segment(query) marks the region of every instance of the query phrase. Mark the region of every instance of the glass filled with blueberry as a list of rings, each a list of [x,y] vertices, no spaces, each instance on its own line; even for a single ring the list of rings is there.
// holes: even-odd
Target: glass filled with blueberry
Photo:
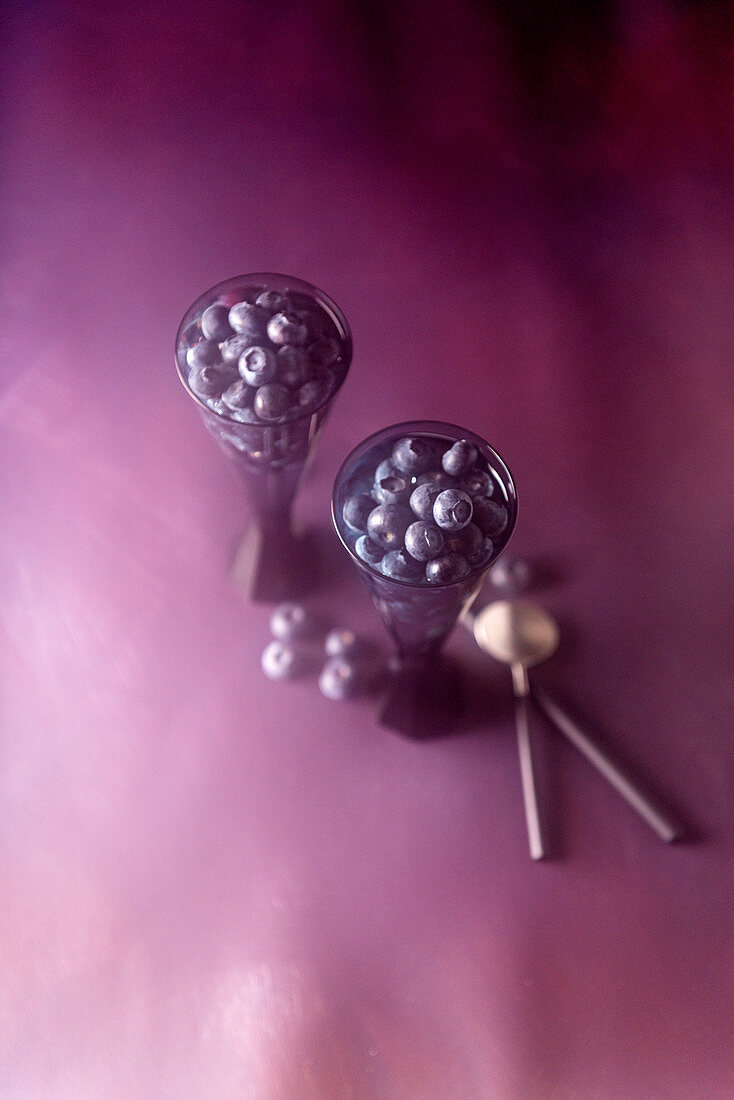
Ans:
[[[364,440],[347,458],[336,477],[331,510],[337,533],[357,566],[396,648],[387,701],[381,717],[385,724],[419,738],[439,730],[460,708],[460,683],[455,670],[441,655],[442,645],[459,617],[479,591],[486,573],[508,543],[516,521],[517,499],[513,478],[500,456],[478,435],[447,423],[420,420],[387,427]]]
[[[271,273],[255,273],[226,280],[202,294],[185,313],[176,336],[176,362],[181,380],[197,406],[207,429],[230,458],[234,459],[243,478],[254,515],[240,550],[238,573],[252,598],[277,600],[297,593],[299,579],[304,578],[302,546],[292,530],[291,511],[297,488],[332,401],[344,381],[351,362],[352,344],[348,323],[336,304],[320,290],[297,278]]]

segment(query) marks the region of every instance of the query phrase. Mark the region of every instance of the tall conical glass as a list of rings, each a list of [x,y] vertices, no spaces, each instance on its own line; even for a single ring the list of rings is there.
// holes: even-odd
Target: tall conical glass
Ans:
[[[208,429],[227,456],[234,461],[243,481],[252,515],[240,547],[237,566],[240,583],[253,600],[277,600],[297,595],[312,571],[304,567],[304,549],[292,526],[292,505],[320,431],[348,371],[353,351],[349,326],[339,307],[322,291],[295,277],[272,273],[254,273],[231,278],[207,290],[187,309],[177,332],[175,354],[179,376]],[[243,304],[244,331],[235,330],[228,321],[229,309]],[[267,369],[262,374],[263,386],[258,385],[257,361],[252,358],[252,348]],[[228,392],[242,402],[241,407],[229,407]],[[267,389],[270,406],[265,407],[263,394]],[[236,356],[241,349],[246,360]]]
[[[487,572],[508,544],[517,519],[517,497],[513,479],[504,461],[483,438],[468,430],[448,423],[433,421],[412,421],[390,426],[368,437],[350,453],[336,476],[332,500],[332,517],[339,538],[351,556],[395,645],[386,704],[380,717],[384,724],[415,737],[431,735],[460,710],[459,683],[449,663],[442,659],[442,646],[462,613],[469,607],[482,585]],[[361,494],[374,495],[374,472],[380,462],[389,461],[396,443],[405,438],[426,439],[438,454],[458,441],[465,441],[477,449],[478,463],[491,477],[492,516],[505,516],[496,522],[497,533],[485,536],[485,545],[458,579],[428,583],[425,577],[409,580],[385,575],[383,562],[370,564],[354,549],[360,536],[370,537],[366,522],[356,529],[343,517],[346,502]],[[408,484],[404,492],[409,493],[421,481],[421,474],[404,474]],[[446,481],[460,487],[460,476]],[[375,496],[375,509],[382,502]]]

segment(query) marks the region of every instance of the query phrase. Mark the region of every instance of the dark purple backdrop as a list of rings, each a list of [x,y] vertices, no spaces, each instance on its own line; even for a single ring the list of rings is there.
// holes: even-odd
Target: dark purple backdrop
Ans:
[[[1,702],[0,1091],[6,1097],[251,1097],[255,1100],[687,1100],[731,1097],[734,952],[732,921],[732,402],[734,241],[732,7],[655,2],[575,7],[470,3],[136,3],[7,4],[3,50],[0,617]],[[448,646],[471,677],[469,717],[460,735],[419,746],[379,727],[374,698],[336,705],[319,694],[314,677],[276,687],[259,672],[270,608],[241,601],[227,571],[247,511],[234,474],[207,436],[174,371],[172,343],[181,313],[209,284],[248,270],[288,271],[325,288],[352,323],[356,355],[296,509],[322,535],[326,577],[308,606],[387,645],[360,580],[328,529],[332,477],[351,446],[388,422],[424,417],[452,420],[486,436],[514,470],[521,504],[514,550],[546,569],[539,597],[560,616],[564,646],[536,679],[564,699],[689,823],[690,841],[665,847],[576,754],[540,724],[556,858],[538,865],[528,859],[507,676],[457,631]]]

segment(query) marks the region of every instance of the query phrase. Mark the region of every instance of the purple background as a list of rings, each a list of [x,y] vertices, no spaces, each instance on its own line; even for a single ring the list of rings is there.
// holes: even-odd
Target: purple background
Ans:
[[[730,6],[632,2],[558,14],[554,4],[404,3],[103,3],[7,4],[3,47],[0,620],[2,747],[0,753],[0,1092],[7,1098],[251,1097],[255,1100],[512,1100],[731,1097],[733,1072],[732,477],[734,22]],[[243,603],[227,573],[247,512],[235,475],[205,432],[174,371],[172,343],[182,311],[210,284],[241,272],[272,269],[304,277],[335,297],[352,324],[356,354],[296,508],[301,520],[321,530],[328,578],[308,606],[388,645],[356,572],[328,529],[330,484],[343,457],[365,434],[403,418],[446,418],[481,433],[504,455],[518,482],[521,514],[512,549],[547,567],[541,597],[563,623],[563,648],[536,676],[594,728],[690,824],[690,841],[665,847],[577,754],[540,723],[557,858],[535,865],[527,857],[508,677],[458,631],[448,647],[473,676],[469,718],[461,735],[420,746],[379,728],[374,698],[339,705],[320,696],[314,680],[271,686],[259,672],[270,608]]]

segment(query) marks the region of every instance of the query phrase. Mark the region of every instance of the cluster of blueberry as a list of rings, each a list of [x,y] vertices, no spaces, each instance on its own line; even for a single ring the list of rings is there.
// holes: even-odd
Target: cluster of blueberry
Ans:
[[[348,629],[334,628],[327,633],[322,647],[318,645],[323,639],[318,620],[312,616],[300,604],[288,603],[277,607],[270,618],[270,629],[273,639],[266,647],[261,658],[262,670],[269,679],[276,681],[298,678],[308,673],[315,665],[315,648],[321,649],[320,657],[323,662],[318,678],[319,689],[327,697],[336,701],[351,698],[368,688],[375,673],[373,656],[365,642]]]
[[[191,322],[182,335],[179,353],[185,363],[189,388],[218,415],[243,424],[281,424],[301,418],[321,407],[342,381],[345,370],[343,342],[332,318],[314,297],[300,290],[277,290],[259,286],[247,286],[206,306]]]
[[[391,448],[370,452],[351,481],[341,509],[344,535],[359,559],[377,572],[389,578],[415,585],[444,585],[458,581],[477,568],[488,564],[496,553],[510,519],[506,505],[496,498],[498,485],[490,466],[473,443],[463,439],[454,442],[427,435],[398,439]]]

